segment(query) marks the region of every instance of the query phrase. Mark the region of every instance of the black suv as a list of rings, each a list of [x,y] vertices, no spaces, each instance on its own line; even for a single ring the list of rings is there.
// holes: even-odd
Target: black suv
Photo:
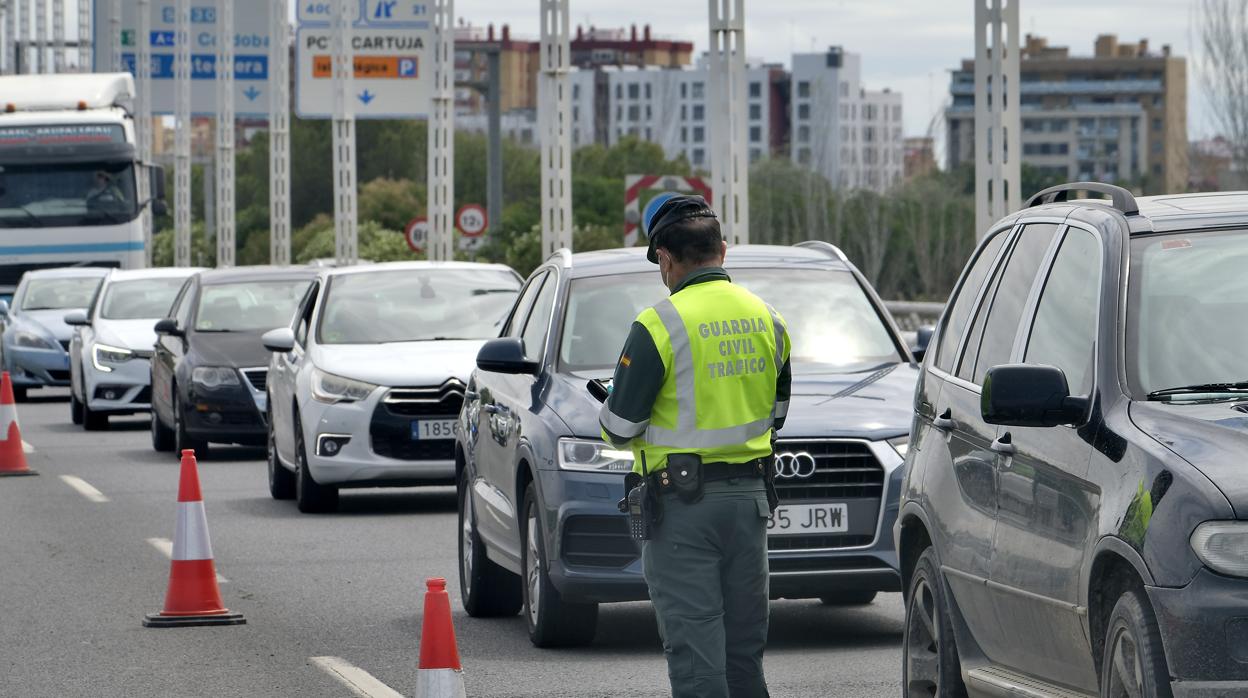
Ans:
[[[647,599],[640,555],[615,504],[624,495],[623,475],[633,467],[631,452],[615,449],[600,441],[599,406],[586,389],[587,378],[610,378],[633,318],[668,294],[642,248],[554,256],[530,276],[500,336],[483,345],[468,388],[457,434],[462,602],[472,616],[515,614],[523,605],[533,643],[544,646],[586,643],[594,637],[598,603]],[[727,268],[732,279],[771,303],[786,319],[792,339],[793,389],[787,422],[778,436],[777,483],[782,502],[770,525],[768,542],[773,597],[820,598],[831,604],[868,604],[878,592],[901,590],[891,532],[918,368],[883,305],[863,276],[828,243],[805,243],[795,247],[737,246],[728,251]]]
[[[993,226],[970,261],[945,311],[921,375],[896,537],[907,594],[903,688],[905,696],[1248,696],[1248,389],[1248,193],[1134,197],[1122,188],[1091,182],[1052,187],[1035,195],[1024,209]],[[1109,199],[1074,199],[1076,191],[1108,195]]]

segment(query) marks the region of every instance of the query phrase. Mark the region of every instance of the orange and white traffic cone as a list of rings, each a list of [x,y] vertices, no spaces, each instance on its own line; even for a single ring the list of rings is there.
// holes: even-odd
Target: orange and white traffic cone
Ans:
[[[142,624],[147,627],[178,627],[204,625],[233,625],[246,623],[243,616],[224,608],[218,585],[194,451],[189,449],[182,451],[177,516],[169,583],[163,611],[146,615]]]
[[[449,597],[446,590],[446,580],[442,578],[431,578],[427,580],[416,692],[416,698],[465,698],[466,694],[462,670],[452,623]]]
[[[39,474],[28,466],[18,423],[16,406],[9,372],[5,371],[0,375],[0,432],[6,435],[0,442],[0,476],[27,476]]]

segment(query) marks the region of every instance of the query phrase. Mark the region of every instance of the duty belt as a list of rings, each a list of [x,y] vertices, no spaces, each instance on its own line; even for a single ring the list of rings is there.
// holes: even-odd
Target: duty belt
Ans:
[[[704,471],[703,482],[709,482],[740,478],[765,478],[768,463],[767,459],[758,458],[750,461],[737,463],[714,462],[701,464]],[[670,476],[666,468],[652,475],[658,484],[660,494],[665,493],[669,491],[673,484]]]

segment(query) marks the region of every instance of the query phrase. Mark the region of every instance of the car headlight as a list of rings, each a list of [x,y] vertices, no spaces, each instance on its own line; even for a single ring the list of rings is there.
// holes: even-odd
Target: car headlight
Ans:
[[[54,342],[36,333],[26,330],[20,330],[14,333],[13,343],[15,347],[41,349],[55,349],[59,346]]]
[[[564,438],[559,440],[558,457],[558,464],[561,469],[568,470],[599,472],[627,472],[632,470],[634,459],[632,452],[616,449],[602,441]]]
[[[133,352],[127,349],[97,343],[93,345],[92,354],[92,362],[95,369],[102,372],[110,372],[114,369],[107,364],[118,364],[123,363],[129,360],[134,356]]]
[[[193,368],[192,375],[192,382],[206,388],[215,388],[241,385],[237,372],[233,368],[225,367],[208,367],[202,366]]]
[[[313,369],[311,376],[311,391],[313,398],[321,402],[332,404],[340,402],[353,402],[366,399],[378,385],[347,378],[326,372],[319,369]]]
[[[910,439],[909,434],[888,439],[886,440],[903,459],[907,455]]]
[[[1197,526],[1190,539],[1191,546],[1196,554],[1206,566],[1219,573],[1240,577],[1248,577],[1248,521],[1209,521]]]

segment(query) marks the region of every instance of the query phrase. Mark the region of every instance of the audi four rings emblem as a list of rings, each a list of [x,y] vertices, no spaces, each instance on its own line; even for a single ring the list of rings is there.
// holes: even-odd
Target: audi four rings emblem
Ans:
[[[775,473],[777,478],[782,479],[809,478],[816,473],[816,462],[814,456],[807,452],[779,453],[775,455]]]

